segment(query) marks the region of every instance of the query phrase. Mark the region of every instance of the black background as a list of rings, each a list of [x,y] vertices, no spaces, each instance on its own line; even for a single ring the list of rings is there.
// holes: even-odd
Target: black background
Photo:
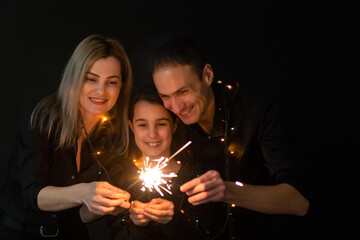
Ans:
[[[298,232],[298,239],[337,237],[343,239],[354,239],[359,232],[358,207],[358,181],[359,117],[359,68],[358,55],[359,9],[353,4],[315,0],[283,1],[193,1],[189,0],[173,1],[152,1],[148,0],[118,1],[40,1],[0,0],[0,49],[1,105],[0,184],[4,182],[10,152],[25,113],[42,98],[57,90],[63,69],[73,50],[82,39],[92,34],[102,34],[116,38],[123,44],[130,58],[134,73],[134,84],[135,88],[151,81],[151,76],[148,71],[148,57],[161,42],[172,36],[188,36],[200,44],[207,55],[215,71],[216,79],[233,79],[243,83],[249,83],[267,91],[279,99],[283,107],[283,111],[293,133],[297,158],[310,178],[311,204],[309,213],[303,220]],[[101,238],[100,227],[92,230],[93,239]]]

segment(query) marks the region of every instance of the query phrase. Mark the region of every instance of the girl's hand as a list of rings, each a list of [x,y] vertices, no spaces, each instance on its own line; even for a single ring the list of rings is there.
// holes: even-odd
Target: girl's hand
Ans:
[[[153,221],[163,224],[165,224],[172,220],[174,213],[174,204],[170,201],[160,198],[155,198],[157,199],[153,199],[149,202],[144,210],[144,214],[145,216]]]
[[[136,200],[131,203],[130,213],[130,217],[136,226],[147,226],[151,219],[148,217],[144,215],[145,208],[146,208],[148,203],[143,203],[139,201]]]

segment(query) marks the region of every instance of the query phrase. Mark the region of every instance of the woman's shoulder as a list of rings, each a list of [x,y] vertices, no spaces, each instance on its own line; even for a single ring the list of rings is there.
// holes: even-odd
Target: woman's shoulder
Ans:
[[[19,136],[22,143],[27,146],[32,147],[36,147],[36,146],[40,147],[47,144],[44,144],[49,142],[50,138],[52,138],[54,134],[48,134],[46,130],[48,128],[49,122],[51,118],[50,109],[53,111],[57,111],[55,109],[57,105],[56,101],[53,95],[51,95],[41,101],[34,107],[27,111],[23,120],[20,130]],[[53,117],[52,125],[53,127],[57,125],[59,120]]]

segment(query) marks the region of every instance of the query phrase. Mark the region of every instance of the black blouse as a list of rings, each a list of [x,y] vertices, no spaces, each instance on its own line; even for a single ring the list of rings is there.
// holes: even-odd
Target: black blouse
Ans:
[[[103,180],[107,180],[103,171],[96,162],[95,157],[105,166],[109,165],[106,149],[98,146],[97,136],[89,136],[84,142],[82,147],[80,168],[77,172],[76,161],[77,146],[71,149],[64,150],[56,148],[55,140],[41,134],[39,129],[31,129],[28,122],[22,127],[20,133],[15,142],[9,164],[6,181],[0,193],[0,210],[15,220],[20,223],[35,225],[58,224],[59,228],[59,236],[65,239],[70,239],[79,236],[79,239],[87,239],[88,237],[86,226],[81,220],[79,214],[79,207],[77,207],[57,212],[46,212],[39,209],[37,203],[37,197],[40,190],[47,186],[52,186],[63,187],[81,183]],[[88,143],[90,142],[94,149]]]

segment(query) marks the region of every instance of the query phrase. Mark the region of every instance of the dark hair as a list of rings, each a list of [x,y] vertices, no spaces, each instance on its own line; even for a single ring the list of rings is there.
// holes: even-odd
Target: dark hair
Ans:
[[[130,101],[128,116],[128,118],[132,123],[134,115],[134,110],[136,103],[141,102],[139,101],[144,101],[155,104],[159,104],[159,105],[163,106],[163,103],[157,91],[155,86],[153,84],[149,84],[138,89],[132,94]],[[141,152],[140,150],[135,143],[134,134],[130,131],[129,139],[130,139],[129,147],[127,155],[127,157],[133,158],[137,159],[141,157]],[[177,118],[177,116],[173,113],[171,111],[167,110],[172,118],[173,122],[175,122]]]
[[[150,84],[140,88],[134,92],[130,100],[128,118],[131,122],[133,120],[134,112],[135,105],[140,101],[144,101],[155,104],[159,104],[159,105],[163,106],[163,103],[157,91],[155,86],[152,84]],[[177,117],[176,115],[171,112],[172,111],[167,110],[170,114],[172,118],[173,121],[175,121]]]
[[[168,65],[190,65],[201,80],[204,67],[208,62],[201,50],[195,42],[187,38],[174,38],[163,43],[154,53],[151,59],[150,70],[152,74],[159,68]]]

